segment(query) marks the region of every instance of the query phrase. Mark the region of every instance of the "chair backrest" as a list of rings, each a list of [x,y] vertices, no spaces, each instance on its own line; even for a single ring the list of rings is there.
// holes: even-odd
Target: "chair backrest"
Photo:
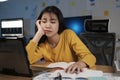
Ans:
[[[105,32],[109,32],[110,26],[109,27],[110,19],[88,19],[90,20],[86,20],[85,23],[84,28],[85,26],[85,31],[88,32],[100,32],[98,33]]]
[[[80,36],[80,38],[90,50],[95,56],[97,61],[97,63],[95,64],[102,65],[108,65],[112,66],[113,64],[115,49],[115,33],[82,33]]]

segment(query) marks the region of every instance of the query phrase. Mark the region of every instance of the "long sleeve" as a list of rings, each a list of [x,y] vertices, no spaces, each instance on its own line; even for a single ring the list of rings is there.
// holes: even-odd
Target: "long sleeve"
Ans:
[[[42,58],[42,55],[39,49],[37,48],[40,48],[36,45],[38,44],[36,43],[31,40],[26,47],[26,52],[27,50],[28,57],[30,64],[31,64],[37,61],[41,58]]]
[[[69,34],[71,38],[69,39],[70,41],[71,46],[76,55],[77,55],[79,61],[80,60],[84,62],[90,67],[91,67],[95,66],[96,60],[95,56],[94,56],[86,46],[80,39],[76,34],[71,31],[71,33],[69,33]]]

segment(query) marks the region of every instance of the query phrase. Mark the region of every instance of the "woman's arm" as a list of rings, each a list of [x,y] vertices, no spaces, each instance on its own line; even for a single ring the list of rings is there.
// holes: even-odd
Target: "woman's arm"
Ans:
[[[78,61],[70,66],[66,69],[66,72],[73,73],[76,69],[78,74],[82,69],[83,68],[87,67],[91,68],[91,67],[95,66],[96,60],[95,56],[94,56],[86,46],[75,33],[71,31],[68,36],[70,35],[69,41],[70,40],[69,42],[71,47],[73,50],[75,54],[78,58]]]
[[[38,48],[38,43],[41,38],[44,34],[44,32],[42,26],[41,27],[40,22],[42,21],[38,20],[36,21],[36,25],[38,29],[35,35],[32,40],[29,40],[31,41],[27,44],[26,48],[27,54],[28,52],[28,57],[30,64],[34,63],[35,62],[41,58],[42,56],[42,54],[40,54],[40,50],[41,51],[39,47]]]

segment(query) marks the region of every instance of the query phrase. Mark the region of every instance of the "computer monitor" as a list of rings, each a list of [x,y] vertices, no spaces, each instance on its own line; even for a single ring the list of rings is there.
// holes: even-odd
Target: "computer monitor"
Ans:
[[[94,20],[90,19],[92,20],[86,20],[85,23],[85,28],[86,32],[108,32],[109,30],[109,21],[110,23],[109,19],[92,19]]]
[[[67,28],[71,29],[78,35],[82,34],[81,33],[85,32],[84,26],[85,20],[90,19],[92,19],[92,16],[91,15],[87,15],[85,16],[80,16],[70,17],[66,17],[64,18],[66,26],[67,26]]]
[[[16,37],[14,36],[18,37],[22,37],[23,35],[23,22],[24,24],[23,18],[11,18],[13,19],[9,18],[11,19],[2,19],[0,20],[1,26],[1,36],[4,37]]]

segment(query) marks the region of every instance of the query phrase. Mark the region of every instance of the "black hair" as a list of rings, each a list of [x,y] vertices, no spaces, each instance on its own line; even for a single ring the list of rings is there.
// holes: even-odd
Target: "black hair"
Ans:
[[[39,20],[41,20],[43,14],[46,13],[52,13],[56,15],[58,19],[59,23],[58,35],[59,34],[62,32],[64,31],[62,30],[64,30],[68,27],[65,26],[64,19],[63,15],[59,8],[58,8],[55,6],[49,6],[44,9],[43,10],[39,16],[37,20],[41,19]],[[45,41],[47,38],[47,36],[43,35],[40,40],[39,43],[44,42],[45,42]],[[35,30],[37,31],[37,26]]]

